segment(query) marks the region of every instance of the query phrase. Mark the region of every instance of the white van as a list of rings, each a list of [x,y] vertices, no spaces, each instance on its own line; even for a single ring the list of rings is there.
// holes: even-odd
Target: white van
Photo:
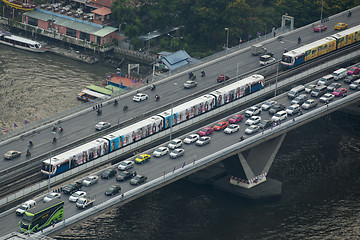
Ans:
[[[334,77],[332,74],[329,74],[325,76],[320,79],[319,80],[317,84],[319,86],[324,85],[328,86],[332,83],[333,83],[335,78]]]
[[[16,210],[16,214],[21,216],[28,210],[36,205],[36,201],[34,200],[29,200],[27,201],[21,206]]]
[[[296,87],[291,89],[288,93],[288,98],[293,99],[297,97],[302,91],[305,91],[305,87],[306,86],[300,85]]]
[[[278,112],[273,116],[272,116],[271,120],[272,122],[276,122],[284,120],[287,118],[287,112],[283,110],[282,110]]]
[[[347,69],[343,68],[341,68],[337,70],[332,73],[332,74],[334,77],[334,79],[335,81],[343,79],[347,76]]]

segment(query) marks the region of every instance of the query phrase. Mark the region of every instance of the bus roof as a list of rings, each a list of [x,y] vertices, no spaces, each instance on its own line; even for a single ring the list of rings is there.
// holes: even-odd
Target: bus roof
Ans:
[[[64,204],[64,201],[60,199],[55,199],[51,201],[46,203],[40,203],[34,207],[29,209],[25,212],[26,215],[31,216],[35,215],[47,209],[56,205],[59,205]]]

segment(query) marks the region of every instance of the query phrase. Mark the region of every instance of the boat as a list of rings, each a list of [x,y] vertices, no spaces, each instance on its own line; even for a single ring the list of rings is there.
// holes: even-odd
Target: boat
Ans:
[[[110,99],[110,97],[106,95],[100,93],[87,89],[83,89],[81,93],[77,94],[77,98],[80,100],[88,102],[97,102],[97,100],[103,100]]]
[[[44,52],[47,50],[44,48],[42,48],[41,44],[38,42],[27,39],[22,37],[16,36],[8,32],[4,31],[0,31],[0,43],[10,46],[12,46],[20,49],[27,50],[34,52]]]
[[[19,0],[2,0],[5,4],[13,8],[22,10],[26,11],[30,11],[35,9],[33,8],[37,7],[33,4],[31,4],[26,0],[25,1]]]

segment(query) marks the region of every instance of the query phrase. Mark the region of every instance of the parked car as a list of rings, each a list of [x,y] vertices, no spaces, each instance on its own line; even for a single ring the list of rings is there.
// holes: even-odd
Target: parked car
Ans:
[[[115,176],[116,174],[116,170],[112,169],[107,169],[103,171],[101,175],[101,178],[104,179],[108,179]]]
[[[236,114],[232,116],[229,118],[229,124],[232,124],[240,122],[243,120],[244,116],[239,114]]]
[[[317,87],[317,85],[315,84],[310,84],[305,86],[305,91],[306,93],[310,93],[313,89]]]
[[[133,172],[131,171],[123,171],[121,172],[116,176],[116,180],[119,181],[127,181],[125,180],[130,179],[135,176]]]
[[[322,32],[326,30],[327,28],[327,26],[325,25],[320,25],[322,24],[318,25],[317,25],[313,28],[314,32]]]
[[[146,181],[147,179],[147,177],[142,175],[139,175],[135,176],[135,177],[131,179],[130,184],[133,185],[138,185]]]
[[[253,125],[249,126],[249,127],[245,129],[245,134],[253,134],[259,131],[259,129],[260,129],[258,125]]]
[[[199,136],[206,136],[211,134],[214,130],[212,127],[205,127],[201,129],[200,129],[199,133],[198,131]]]
[[[182,156],[183,154],[184,156],[184,149],[179,148],[174,150],[169,154],[170,158],[177,158]]]
[[[298,104],[294,104],[290,106],[286,109],[287,114],[289,115],[293,115],[299,112],[300,112],[301,108],[300,110],[300,105]]]
[[[269,110],[269,114],[273,115],[279,111],[285,110],[286,108],[287,107],[283,104],[276,104],[272,106]]]
[[[86,192],[84,191],[78,191],[74,192],[69,198],[69,201],[72,202],[76,202],[80,197],[84,197],[86,196]]]
[[[341,84],[337,82],[335,82],[331,83],[328,87],[327,85],[327,90],[332,92],[336,89],[341,87]]]
[[[228,122],[224,121],[222,121],[218,123],[212,128],[216,131],[219,131],[224,129],[228,126]]]
[[[161,147],[157,148],[153,153],[153,156],[156,157],[160,157],[165,155],[169,152],[169,148],[165,147]]]
[[[108,122],[100,122],[96,124],[95,127],[96,130],[100,130],[99,131],[110,127],[111,124]]]
[[[348,26],[348,24],[344,23],[337,23],[334,27],[335,30],[342,30],[347,28]]]
[[[190,134],[190,135],[186,137],[183,141],[184,143],[189,144],[190,144],[197,141],[199,139],[199,135],[197,134]]]
[[[105,192],[105,195],[110,196],[111,196],[120,192],[121,191],[121,187],[118,185],[113,185],[109,187],[108,186]]]
[[[21,152],[19,152],[21,151],[11,150],[9,151],[4,154],[4,158],[7,159],[9,159],[10,160],[15,158],[21,156]]]
[[[151,158],[152,157],[148,154],[143,154],[139,155],[138,157],[136,157],[134,162],[137,164],[142,164],[150,160]]]
[[[317,104],[317,102],[316,101],[312,99],[308,99],[306,102],[301,105],[303,109],[306,109],[307,110],[312,108],[316,106]]]
[[[334,96],[337,97],[346,95],[347,91],[347,89],[345,88],[337,88],[339,89],[335,89],[333,93]]]
[[[60,198],[61,196],[61,194],[56,192],[51,192],[47,194],[46,194],[43,200],[45,203],[48,202],[52,201],[53,199]]]
[[[249,108],[248,108],[245,113],[246,118],[247,117],[251,117],[257,115],[261,113],[261,108],[257,107],[258,106],[254,106]]]
[[[258,124],[261,120],[261,117],[259,116],[253,116],[247,120],[245,124],[248,125],[254,125]]]
[[[197,82],[195,81],[189,80],[184,83],[184,88],[189,89],[197,86]]]
[[[271,119],[272,122],[276,122],[285,120],[287,117],[287,112],[283,110],[281,111],[280,111],[273,115],[273,117]]]
[[[266,120],[264,119],[263,121],[262,119],[258,125],[260,129],[265,129],[271,127],[273,123],[272,122],[271,120]]]
[[[169,150],[170,149],[173,149],[178,148],[182,146],[182,140],[180,139],[173,139],[173,141],[172,139],[168,145]]]
[[[226,81],[230,79],[230,77],[226,75],[224,76],[225,75],[221,75],[217,78],[217,82],[222,82]]]
[[[205,145],[209,143],[210,143],[210,137],[208,136],[203,136],[199,138],[200,139],[196,141],[196,145],[201,146]]]
[[[85,178],[82,183],[84,186],[89,186],[94,184],[98,182],[98,178],[100,177],[97,176],[89,176]]]
[[[320,97],[319,101],[324,103],[328,103],[329,102],[335,97],[334,95],[330,93],[327,93],[325,94],[321,97]]]
[[[229,125],[224,131],[224,133],[231,134],[236,132],[239,131],[240,128],[239,125],[233,124]]]
[[[139,102],[144,100],[148,99],[148,95],[147,94],[140,93],[136,94],[133,98],[133,101]]]
[[[300,94],[300,95],[291,101],[291,102],[292,105],[296,104],[300,105],[304,103],[309,97],[305,94]]]
[[[134,162],[129,160],[124,160],[123,162],[122,160],[118,166],[118,169],[122,171],[127,170],[133,167],[134,167]]]
[[[277,104],[277,102],[273,100],[271,100],[264,102],[261,106],[262,110],[266,111],[270,109],[271,107],[272,106],[276,104]]]
[[[347,72],[348,75],[351,75],[356,74],[360,72],[360,68],[358,67],[352,66],[354,67],[350,67]]]

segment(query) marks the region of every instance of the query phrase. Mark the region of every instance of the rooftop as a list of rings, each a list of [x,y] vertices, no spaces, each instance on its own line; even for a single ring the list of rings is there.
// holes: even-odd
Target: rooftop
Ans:
[[[97,9],[92,11],[92,13],[104,16],[110,14],[111,14],[111,9],[106,7],[101,7],[103,8],[99,8]]]

